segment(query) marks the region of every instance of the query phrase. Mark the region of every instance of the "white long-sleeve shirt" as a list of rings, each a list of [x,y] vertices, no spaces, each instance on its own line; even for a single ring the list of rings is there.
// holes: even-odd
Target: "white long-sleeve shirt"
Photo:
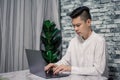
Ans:
[[[99,35],[97,34],[93,31],[92,32],[92,33],[88,39],[87,40],[83,40],[82,37],[78,36],[75,37],[70,41],[69,46],[65,55],[61,60],[56,63],[58,65],[64,64],[65,65],[70,65],[71,67],[71,72],[72,74],[87,75],[101,75],[99,76],[103,75],[106,76],[106,74],[104,75],[106,64],[106,46],[105,39]]]

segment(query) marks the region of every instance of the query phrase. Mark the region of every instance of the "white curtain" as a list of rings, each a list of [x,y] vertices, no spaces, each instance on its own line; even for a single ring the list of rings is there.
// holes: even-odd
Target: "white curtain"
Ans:
[[[40,46],[40,35],[41,33],[43,20],[48,19],[49,19],[55,22],[58,28],[60,29],[59,18],[59,1],[57,0],[0,0],[0,72],[6,72],[20,70],[29,68],[28,67],[28,65],[26,57],[25,49],[32,49],[39,50]]]
[[[44,9],[45,15],[44,19],[49,19],[55,22],[57,27],[58,27],[59,30],[60,28],[60,24],[58,23],[60,23],[59,19],[60,21],[59,16],[59,12],[60,14],[59,7],[59,0],[46,0],[45,3],[47,8]]]

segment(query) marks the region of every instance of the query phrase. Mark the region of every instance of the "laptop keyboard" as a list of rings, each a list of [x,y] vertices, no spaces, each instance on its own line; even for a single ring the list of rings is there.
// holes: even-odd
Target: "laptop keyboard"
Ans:
[[[49,70],[48,74],[46,71],[45,74],[46,72],[46,77],[54,78],[61,77],[65,77],[71,74],[69,73],[71,72],[60,72],[60,73],[55,75],[53,74],[53,70]]]

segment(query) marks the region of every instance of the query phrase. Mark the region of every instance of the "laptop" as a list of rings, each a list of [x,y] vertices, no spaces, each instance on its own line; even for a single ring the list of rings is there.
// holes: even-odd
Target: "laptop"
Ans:
[[[49,78],[56,78],[65,77],[70,75],[70,72],[65,72],[55,75],[51,72],[53,71],[51,71],[48,73],[47,74],[44,70],[44,68],[47,64],[42,56],[42,55],[41,51],[37,50],[26,49],[26,54],[29,67],[30,71],[30,73],[31,73],[40,77],[48,79]]]

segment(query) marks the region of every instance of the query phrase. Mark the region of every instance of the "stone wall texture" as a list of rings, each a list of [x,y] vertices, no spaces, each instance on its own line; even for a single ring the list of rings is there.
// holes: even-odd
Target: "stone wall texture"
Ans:
[[[112,77],[115,80],[120,80],[120,0],[60,0],[60,6],[61,10],[60,17],[62,32],[63,40],[62,45],[63,51],[63,55],[64,55],[66,51],[69,44],[69,41],[76,35],[72,26],[70,17],[68,15],[72,10],[80,6],[87,6],[91,9],[90,10],[92,17],[92,27],[94,31],[105,37],[108,46],[109,62],[108,60],[109,68],[109,76],[111,79],[112,80]]]

